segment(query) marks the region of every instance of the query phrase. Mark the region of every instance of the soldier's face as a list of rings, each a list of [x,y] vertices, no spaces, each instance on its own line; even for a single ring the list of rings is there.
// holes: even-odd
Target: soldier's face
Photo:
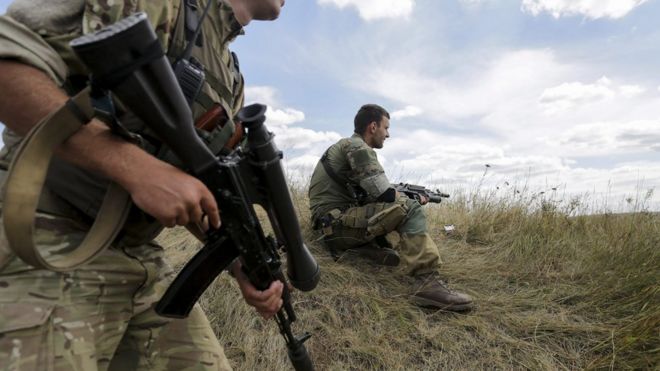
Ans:
[[[372,124],[375,125],[375,131],[373,137],[373,147],[378,149],[383,148],[384,142],[386,138],[389,138],[389,132],[390,122],[387,117],[383,116],[380,122],[380,126],[375,123]]]

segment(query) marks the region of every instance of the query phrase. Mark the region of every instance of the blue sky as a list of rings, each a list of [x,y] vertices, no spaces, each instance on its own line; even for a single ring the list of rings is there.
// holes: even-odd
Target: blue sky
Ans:
[[[558,188],[561,192],[548,196],[558,200],[589,193],[588,198],[617,210],[625,197],[655,191],[648,206],[660,211],[660,76],[657,72],[660,61],[660,0],[288,0],[279,19],[273,22],[253,22],[231,48],[238,52],[247,84],[246,99],[269,104],[268,122],[285,154],[288,171],[304,181],[327,146],[352,132],[352,119],[358,107],[365,103],[380,103],[392,113],[390,137],[378,154],[393,181],[408,181],[441,187],[446,190],[470,189],[478,185],[504,193],[512,190],[511,184],[527,185],[534,193]],[[9,2],[0,0],[0,13]]]

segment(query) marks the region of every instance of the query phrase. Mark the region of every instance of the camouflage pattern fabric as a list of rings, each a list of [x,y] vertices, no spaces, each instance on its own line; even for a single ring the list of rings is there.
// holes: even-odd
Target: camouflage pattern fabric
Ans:
[[[136,209],[131,218],[121,247],[115,245],[88,265],[67,273],[57,273],[32,269],[7,252],[6,239],[0,233],[0,369],[19,370],[60,369],[64,370],[147,369],[179,370],[192,369],[225,370],[231,368],[205,316],[197,305],[188,319],[172,320],[156,316],[153,306],[167,288],[172,271],[164,262],[162,249],[149,241],[150,235],[161,226]],[[136,11],[146,11],[164,48],[181,41],[175,33],[181,1],[96,0],[84,1],[17,0],[9,7],[7,16],[0,16],[0,58],[17,58],[46,72],[60,85],[66,76],[87,73],[68,46],[68,41],[84,33],[94,31]],[[214,2],[203,27],[205,38],[204,48],[194,48],[193,55],[203,60],[212,79],[203,88],[204,96],[225,105],[228,112],[235,112],[243,104],[243,81],[226,46],[242,30],[230,9],[223,1]],[[82,214],[90,214],[83,209],[73,213],[56,206],[37,218],[35,240],[42,250],[42,255],[50,259],[77,246],[88,227]],[[21,139],[6,128],[3,134],[6,145],[0,155],[0,165],[9,163]],[[73,195],[94,194],[94,181],[76,183],[66,176]],[[196,102],[195,113],[199,114],[203,107]],[[56,200],[75,205],[73,200]],[[63,176],[54,172],[53,177]]]
[[[347,209],[333,222],[331,234],[324,237],[324,243],[336,251],[341,251],[366,245],[372,242],[375,237],[392,232],[398,232],[400,238],[398,244],[394,247],[399,253],[402,262],[401,266],[404,274],[411,275],[422,275],[436,271],[441,263],[438,249],[427,231],[425,214],[417,201],[403,196],[391,203],[373,203]],[[376,217],[380,214],[393,215],[395,219],[381,224],[383,220]],[[400,214],[395,211],[403,209],[406,214]]]
[[[342,139],[328,149],[327,156],[328,165],[337,175],[351,185],[360,187],[367,192],[367,203],[360,206],[347,186],[336,181],[327,173],[321,163],[317,164],[310,182],[309,197],[313,224],[319,218],[333,211],[334,219],[330,234],[326,234],[324,241],[328,246],[338,251],[359,247],[371,243],[376,236],[395,231],[399,233],[400,242],[395,248],[399,251],[405,273],[411,275],[425,274],[437,270],[441,262],[437,247],[427,232],[426,217],[419,203],[404,196],[391,203],[373,202],[391,186],[387,178],[374,150],[367,145],[359,135],[355,134],[349,138]]]
[[[165,51],[169,46],[170,38],[177,16],[179,8],[181,5],[180,1],[149,1],[127,0],[85,0],[82,22],[82,32],[85,34],[97,31],[119,20],[137,12],[143,12],[147,13],[150,23],[154,27],[156,34]]]
[[[0,58],[13,58],[24,55],[31,56],[20,61],[37,66],[48,72],[50,66],[58,66],[57,72],[49,71],[50,75],[87,75],[86,70],[67,45],[71,39],[85,33],[95,31],[137,11],[146,12],[164,49],[171,47],[168,54],[173,60],[185,46],[183,14],[180,0],[168,1],[107,0],[59,2],[55,4],[46,0],[36,0],[37,4],[30,4],[31,0],[17,0],[10,6],[6,17],[0,17]],[[206,82],[202,88],[200,99],[192,106],[195,117],[202,114],[214,103],[221,104],[231,118],[243,104],[243,79],[228,48],[228,43],[242,33],[242,27],[235,18],[233,11],[224,1],[211,0],[211,6],[206,19],[202,24],[204,47],[194,47],[192,55],[205,65]],[[94,218],[101,204],[107,185],[107,181],[91,173],[54,158],[46,183],[48,204],[54,205],[66,202],[88,217]],[[133,246],[149,242],[163,227],[134,207],[124,228],[122,244]],[[234,131],[234,123],[230,119],[224,126],[205,134],[203,138],[210,148],[221,149]],[[22,139],[6,127],[3,134],[5,146],[0,152],[0,167],[8,165]],[[146,137],[156,137],[141,121],[129,113],[120,117],[120,121],[131,131]],[[155,152],[159,146],[147,145],[144,149],[177,167],[179,159],[168,151]],[[60,215],[72,216],[70,210],[40,209]],[[49,11],[35,14],[29,11],[36,6],[41,6]],[[23,46],[42,45],[45,41],[45,46],[26,52]],[[199,0],[199,7],[206,6],[207,0]],[[16,20],[27,23],[23,27]],[[3,27],[3,23],[13,26]],[[61,71],[64,64],[66,72]]]
[[[367,194],[366,202],[373,202],[390,187],[390,183],[386,176],[374,150],[368,146],[357,133],[348,138],[343,138],[328,149],[327,154],[328,165],[334,170],[338,177],[344,179],[354,187],[360,186]],[[318,162],[311,179],[309,192],[310,206],[313,220],[327,213],[333,209],[345,209],[352,206],[357,206],[357,202],[348,187],[333,180],[331,176],[327,174],[322,164]]]
[[[152,308],[168,286],[173,274],[164,259],[164,251],[160,246],[152,243],[128,249],[111,248],[89,264],[66,274],[33,269],[14,257],[5,257],[0,266],[0,370],[131,370],[138,369],[161,370],[227,370],[231,369],[222,349],[200,307],[196,306],[188,318],[174,320],[158,316]],[[36,220],[37,231],[35,239],[45,250],[44,254],[54,257],[79,243],[84,235],[84,226],[76,221],[41,213]],[[0,241],[0,253],[4,249]]]

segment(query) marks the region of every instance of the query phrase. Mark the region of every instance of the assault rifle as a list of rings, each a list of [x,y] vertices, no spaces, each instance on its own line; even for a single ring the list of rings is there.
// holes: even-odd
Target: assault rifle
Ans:
[[[137,13],[95,33],[83,36],[71,42],[72,48],[92,74],[92,99],[98,98],[109,91],[142,120],[180,158],[191,174],[201,180],[212,192],[221,210],[222,227],[208,230],[204,247],[189,261],[155,308],[160,315],[179,318],[187,316],[197,300],[215,278],[237,258],[242,262],[243,270],[257,289],[264,290],[276,279],[284,283],[283,306],[276,315],[275,319],[286,342],[290,360],[296,370],[313,370],[313,365],[303,344],[311,335],[294,336],[291,327],[296,317],[282,269],[278,250],[285,248],[287,256],[288,277],[293,286],[303,291],[315,289],[319,279],[319,268],[303,241],[280,161],[282,154],[273,143],[273,136],[264,126],[266,106],[257,104],[246,107],[237,116],[247,130],[247,146],[245,150],[238,149],[225,156],[216,157],[196,134],[191,111],[145,13]],[[260,204],[266,211],[277,238],[265,236],[252,204]]]
[[[397,192],[405,194],[408,197],[415,200],[420,201],[422,195],[428,199],[428,202],[435,203],[440,203],[442,200],[442,198],[448,198],[451,196],[449,194],[443,193],[438,190],[433,191],[422,186],[405,183],[400,183],[396,184],[392,184],[392,186]]]

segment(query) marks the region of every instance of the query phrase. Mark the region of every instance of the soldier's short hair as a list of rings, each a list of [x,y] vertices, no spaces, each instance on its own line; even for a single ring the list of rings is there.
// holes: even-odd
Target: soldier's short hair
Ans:
[[[372,122],[376,122],[378,126],[383,117],[387,117],[389,120],[390,116],[389,113],[382,107],[376,104],[364,104],[358,111],[354,119],[354,132],[361,135],[365,133],[367,126]]]

